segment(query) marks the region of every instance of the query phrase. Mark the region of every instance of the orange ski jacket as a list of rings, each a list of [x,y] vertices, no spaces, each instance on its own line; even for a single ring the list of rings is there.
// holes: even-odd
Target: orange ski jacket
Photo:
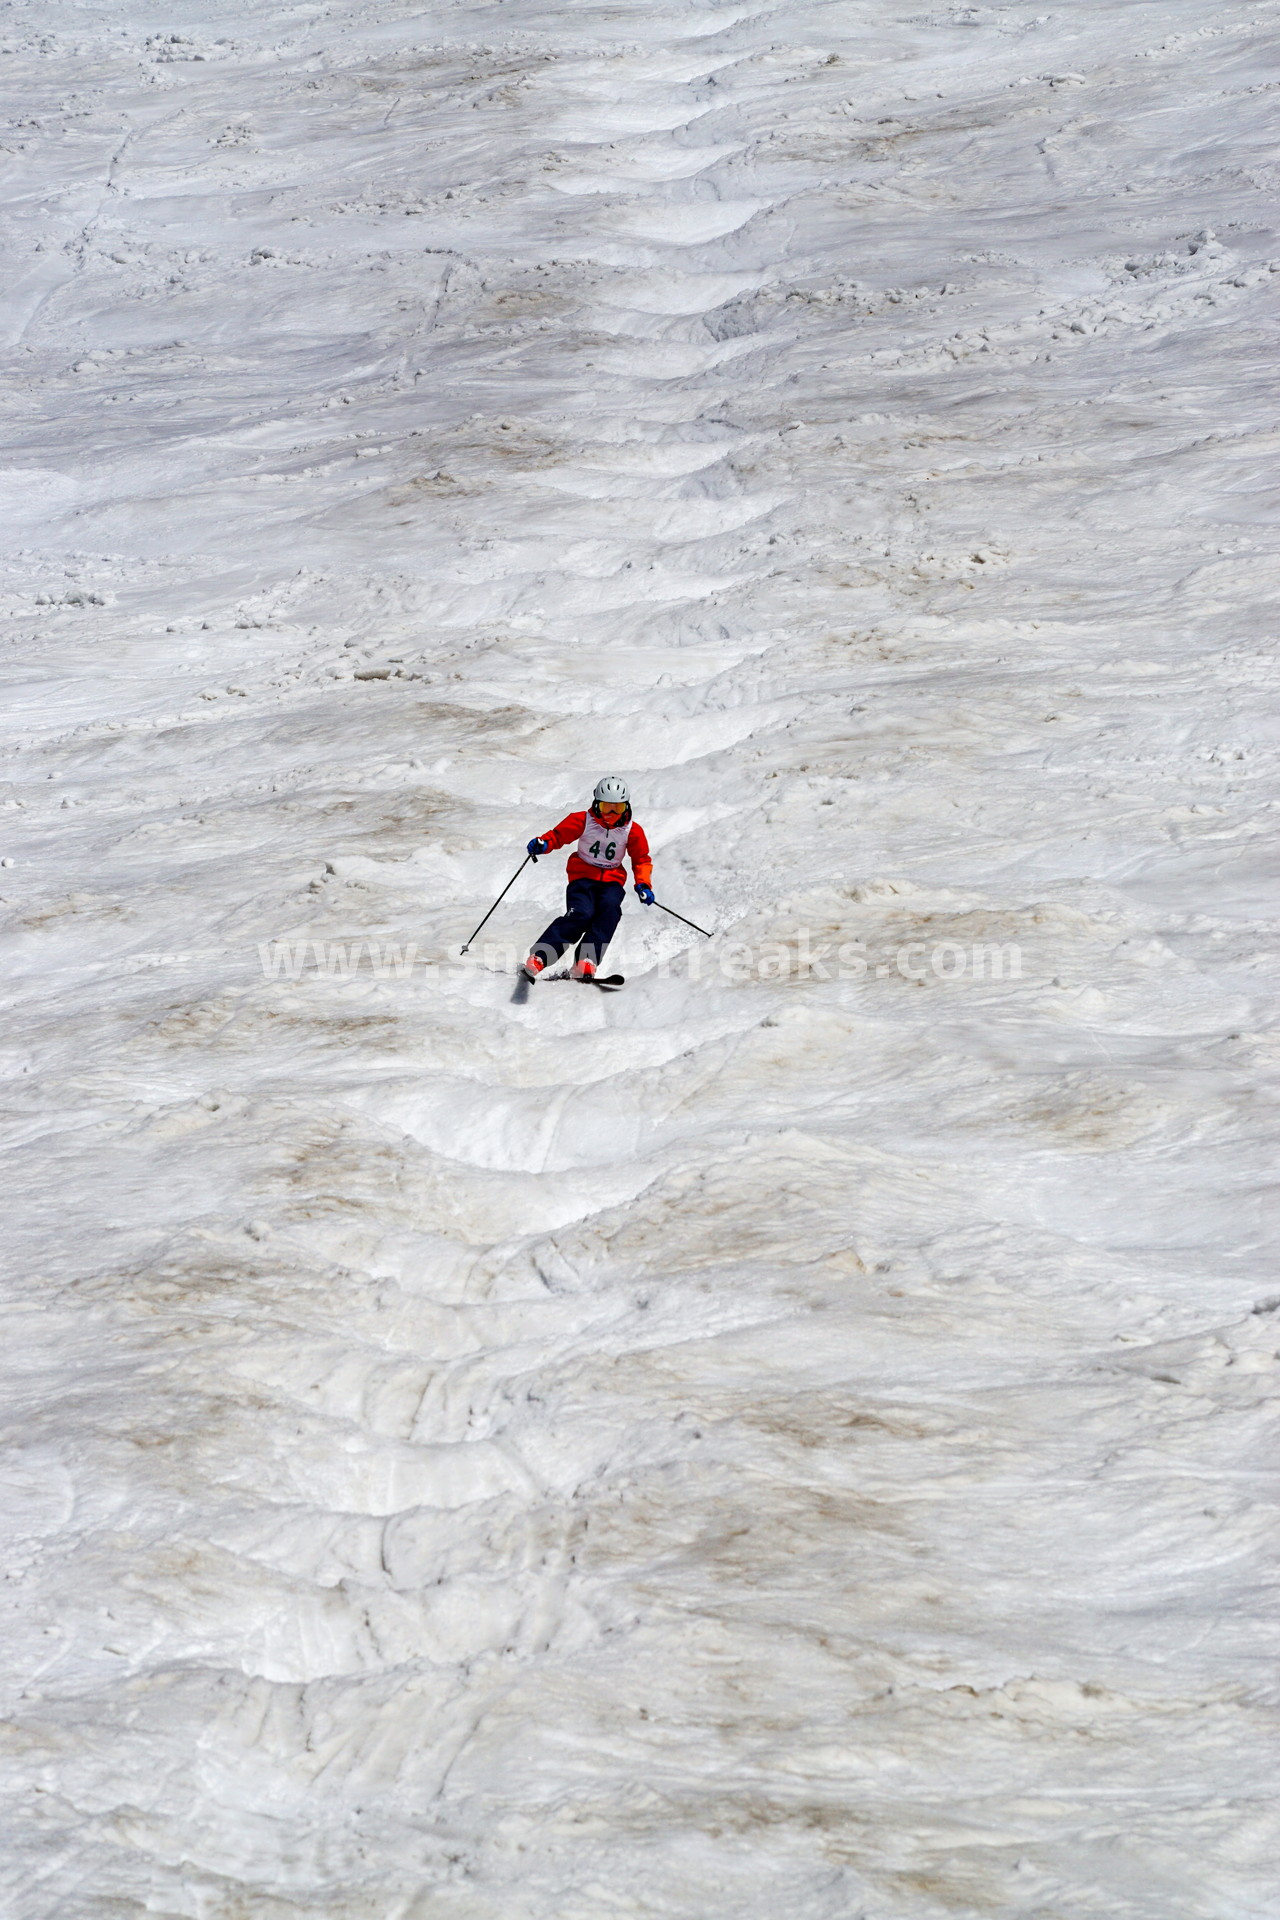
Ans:
[[[540,836],[549,849],[557,849],[571,842],[584,843],[598,860],[600,850],[612,839],[619,843],[625,833],[625,856],[630,858],[635,880],[638,884],[651,884],[652,863],[646,835],[638,823],[633,820],[628,808],[621,821],[610,829],[591,809],[569,814],[554,828]],[[626,873],[620,857],[616,865],[604,866],[583,858],[575,848],[567,863],[567,878],[625,883]]]

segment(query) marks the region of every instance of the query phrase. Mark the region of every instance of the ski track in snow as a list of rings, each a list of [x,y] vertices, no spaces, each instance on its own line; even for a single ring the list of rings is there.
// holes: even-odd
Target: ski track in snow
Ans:
[[[1274,1502],[1280,1294],[1267,1242],[1274,1159],[1276,445],[1275,7],[1191,0],[1115,7],[619,4],[15,4],[5,7],[3,621],[8,1325],[3,1479],[8,1915],[37,1920],[165,1913],[209,1920],[766,1920],[1273,1916],[1280,1912]],[[450,963],[523,848],[609,769],[627,776],[656,848],[659,898],[743,941],[866,941],[866,979],[689,977],[693,935],[628,900],[613,998]],[[417,940],[412,977],[262,977],[259,941]],[[1018,942],[1021,979],[914,982],[875,967],[909,941]],[[483,938],[526,943],[561,895],[561,859],[527,870]]]

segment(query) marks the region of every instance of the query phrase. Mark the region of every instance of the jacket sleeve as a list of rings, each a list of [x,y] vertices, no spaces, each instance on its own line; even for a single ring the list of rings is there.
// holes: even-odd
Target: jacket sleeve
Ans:
[[[631,860],[634,878],[637,883],[647,885],[651,883],[652,873],[652,863],[646,835],[638,823],[633,822],[628,836],[627,852]]]
[[[586,812],[584,810],[567,815],[558,825],[540,836],[551,850],[576,841],[580,838],[586,823]]]

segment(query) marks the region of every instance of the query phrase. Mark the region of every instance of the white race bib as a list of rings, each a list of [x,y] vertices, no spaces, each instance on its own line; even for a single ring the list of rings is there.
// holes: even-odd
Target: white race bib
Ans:
[[[627,819],[611,830],[588,812],[584,830],[577,844],[577,854],[586,863],[603,869],[622,865],[632,821]]]

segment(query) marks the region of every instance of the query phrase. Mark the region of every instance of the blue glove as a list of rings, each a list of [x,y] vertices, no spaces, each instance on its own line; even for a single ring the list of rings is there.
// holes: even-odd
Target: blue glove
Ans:
[[[549,850],[547,844],[542,838],[534,838],[527,843],[527,854],[535,859]]]
[[[644,883],[636,883],[635,892],[643,904],[650,905],[655,903],[655,896],[651,886]]]

